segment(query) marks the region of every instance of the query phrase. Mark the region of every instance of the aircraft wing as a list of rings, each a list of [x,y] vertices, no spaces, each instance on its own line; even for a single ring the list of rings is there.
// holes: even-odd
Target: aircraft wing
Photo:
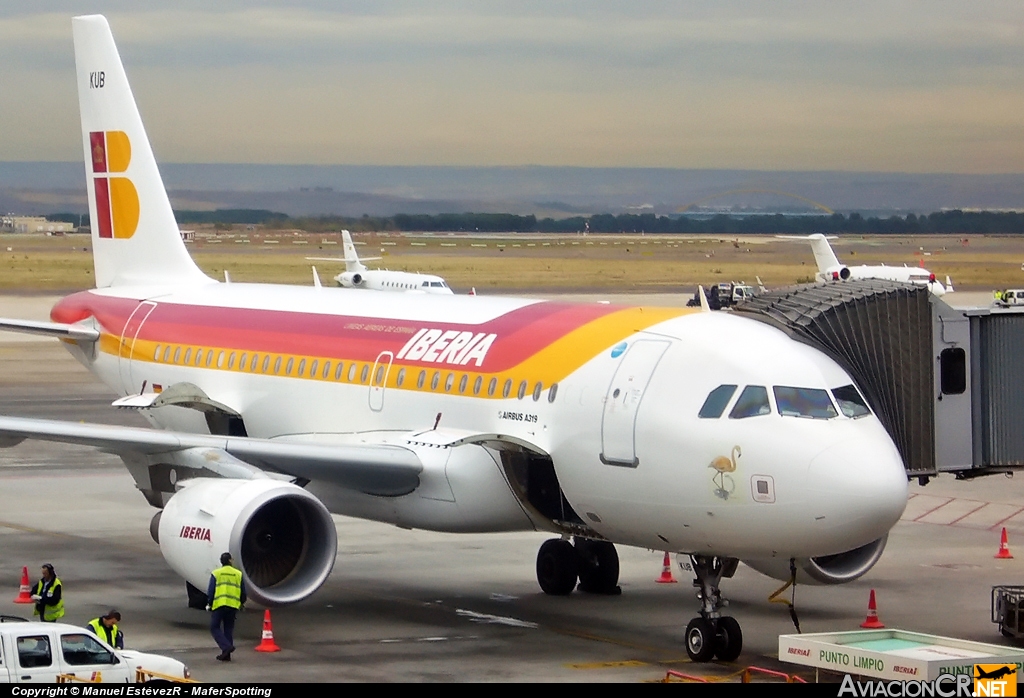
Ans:
[[[415,491],[423,465],[413,451],[397,446],[384,444],[364,445],[298,443],[252,438],[204,435],[131,427],[0,416],[0,446],[13,446],[27,439],[68,443],[89,446],[127,458],[149,457],[165,454],[169,456],[196,449],[225,453],[234,458],[259,468],[266,468],[298,478],[325,481],[344,488],[381,496],[398,496]]]
[[[79,325],[25,320],[4,318],[0,318],[0,330],[64,338],[76,341],[97,341],[101,333],[95,329]]]
[[[309,261],[323,261],[344,263],[346,262],[345,258],[331,257],[306,257],[305,259]],[[359,258],[359,262],[370,261],[374,261],[384,259],[381,257],[363,257]]]

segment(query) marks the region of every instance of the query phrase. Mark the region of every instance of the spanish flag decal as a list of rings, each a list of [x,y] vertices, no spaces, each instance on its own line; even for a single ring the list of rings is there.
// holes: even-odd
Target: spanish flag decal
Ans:
[[[122,131],[90,132],[90,142],[97,212],[99,237],[124,239],[131,238],[137,229],[140,208],[137,190],[129,178],[115,175],[126,172],[131,158],[131,145],[127,134]]]

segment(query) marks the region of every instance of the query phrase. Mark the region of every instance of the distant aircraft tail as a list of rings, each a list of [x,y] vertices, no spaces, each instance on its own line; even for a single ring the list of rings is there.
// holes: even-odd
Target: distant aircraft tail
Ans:
[[[823,273],[827,270],[842,266],[824,235],[819,233],[808,236],[819,272]]]
[[[96,283],[97,287],[132,285],[174,285],[215,283],[196,266],[186,250],[108,23],[102,15],[74,17],[72,21]]]
[[[350,234],[348,230],[342,230],[344,255],[347,272],[361,272],[365,271],[365,267],[361,262],[358,256]]]
[[[842,266],[827,240],[825,235],[819,233],[806,236],[800,236],[780,235],[776,237],[784,239],[802,240],[810,243],[812,248],[818,270],[821,273],[836,269]]]

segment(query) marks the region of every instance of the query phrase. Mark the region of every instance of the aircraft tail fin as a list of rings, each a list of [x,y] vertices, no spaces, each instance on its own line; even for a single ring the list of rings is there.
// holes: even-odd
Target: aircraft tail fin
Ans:
[[[831,269],[842,266],[835,254],[825,235],[819,233],[807,236],[806,239],[810,242],[818,270],[823,273]]]
[[[96,282],[97,287],[129,285],[173,285],[215,283],[196,266],[185,247],[108,23],[102,15],[73,17],[72,23]]]
[[[365,271],[365,267],[361,262],[358,256],[349,231],[345,230],[342,231],[344,254],[347,272],[360,272]]]

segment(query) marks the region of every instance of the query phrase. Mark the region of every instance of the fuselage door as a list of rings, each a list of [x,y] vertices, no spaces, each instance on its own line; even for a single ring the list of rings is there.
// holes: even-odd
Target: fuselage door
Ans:
[[[600,457],[604,464],[633,467],[640,465],[635,450],[635,423],[640,403],[657,365],[671,342],[658,340],[635,340],[629,347],[614,374],[604,401],[602,425],[602,450]]]
[[[131,367],[137,337],[145,321],[156,307],[156,303],[148,301],[143,301],[135,309],[124,326],[119,344],[119,369],[124,391],[129,395],[139,392],[141,388],[141,377],[139,377],[140,383],[136,386]]]
[[[394,356],[392,352],[386,351],[380,353],[376,359],[370,377],[369,404],[372,411],[381,411],[383,407],[384,395],[388,377]]]

